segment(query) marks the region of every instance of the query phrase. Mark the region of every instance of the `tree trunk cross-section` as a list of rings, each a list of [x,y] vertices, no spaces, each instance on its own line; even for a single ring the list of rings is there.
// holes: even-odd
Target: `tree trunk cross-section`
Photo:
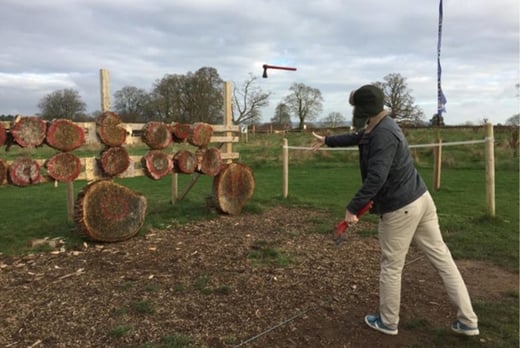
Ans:
[[[47,127],[45,121],[38,117],[23,116],[16,119],[11,127],[11,133],[15,142],[22,147],[33,147],[40,146],[43,142],[45,140]]]
[[[157,180],[165,176],[171,172],[173,167],[173,159],[167,154],[159,150],[150,150],[142,159],[142,164],[145,170],[145,174],[149,177],[153,179]]]
[[[179,173],[186,174],[190,174],[194,173],[197,168],[198,164],[197,158],[195,154],[190,151],[186,150],[179,150],[174,156],[174,170]]]
[[[41,178],[40,167],[38,163],[30,158],[26,157],[18,157],[9,167],[9,179],[12,184],[18,186],[27,186],[31,184],[35,184],[40,182]]]
[[[100,162],[103,173],[110,177],[116,176],[126,171],[130,165],[130,160],[129,155],[126,149],[120,145],[116,147],[110,147],[102,152]]]
[[[74,219],[80,233],[95,241],[114,242],[125,240],[136,235],[144,223],[147,206],[147,200],[145,196],[130,189],[124,186],[105,179],[106,180],[98,180],[86,186],[78,195],[75,206]]]
[[[172,135],[169,128],[166,124],[162,122],[153,121],[147,123],[143,128],[142,140],[146,144],[152,149],[160,150],[165,148],[169,146],[172,141]]]
[[[230,163],[232,164],[225,165],[218,175],[214,177],[213,186],[213,192],[217,207],[221,211],[233,215],[239,215],[243,207],[252,196],[255,188],[255,180],[252,170],[244,164],[240,163]]]
[[[120,126],[122,122],[120,117],[117,113],[108,111],[101,114],[98,118],[96,122],[97,126],[96,130],[99,138],[101,142],[109,146],[121,146],[125,142],[127,133],[125,129]]]
[[[82,128],[71,121],[66,119],[60,119],[52,122],[47,130],[47,136],[46,140],[48,145],[58,150],[68,152],[66,151],[71,151],[82,146],[85,142],[85,136],[83,128]]]
[[[58,181],[63,182],[71,182],[75,180],[79,175],[81,171],[81,162],[79,158],[73,154],[67,152],[63,152],[55,155],[48,160],[47,160],[45,165],[47,169],[49,176]]]

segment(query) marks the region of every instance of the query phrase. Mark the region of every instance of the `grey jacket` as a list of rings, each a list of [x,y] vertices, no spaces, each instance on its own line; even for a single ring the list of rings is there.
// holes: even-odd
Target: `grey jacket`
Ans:
[[[330,147],[344,147],[358,145],[361,175],[363,184],[346,207],[350,212],[355,214],[371,200],[374,202],[371,212],[379,215],[396,210],[414,201],[427,191],[427,187],[414,166],[413,160],[410,154],[407,141],[400,128],[390,116],[386,116],[368,133],[345,134],[325,137],[325,144]]]

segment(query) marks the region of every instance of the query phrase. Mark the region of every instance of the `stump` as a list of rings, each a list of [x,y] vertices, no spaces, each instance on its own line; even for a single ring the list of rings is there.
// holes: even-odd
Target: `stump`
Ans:
[[[85,136],[83,128],[71,121],[66,119],[59,119],[53,121],[48,128],[46,140],[48,145],[58,150],[66,152],[71,151],[82,146],[85,142]]]
[[[197,158],[195,154],[187,150],[179,150],[174,156],[174,170],[179,173],[188,174],[194,173],[197,167],[198,163]]]
[[[188,138],[188,142],[192,145],[200,147],[206,147],[210,143],[211,137],[213,133],[213,129],[211,125],[201,122],[197,122],[192,125],[190,129],[190,133]]]
[[[172,134],[169,127],[163,122],[152,121],[147,123],[143,128],[142,140],[146,144],[152,149],[158,150],[163,149],[169,146],[172,141]]]
[[[125,129],[120,126],[122,122],[120,117],[117,113],[108,111],[100,115],[96,121],[96,131],[101,142],[109,146],[121,146],[125,142],[127,133]]]
[[[14,142],[15,142],[22,147],[33,147],[40,146],[43,142],[46,136],[46,132],[47,126],[44,120],[38,117],[21,116],[23,117],[17,117],[11,126],[11,132]]]
[[[145,196],[139,193],[135,192],[124,186],[107,179],[94,181],[83,189],[78,195],[75,205],[74,219],[79,232],[85,236],[95,241],[110,242],[122,241],[136,235],[144,223],[147,206],[147,200]]]
[[[188,137],[190,133],[191,125],[189,124],[178,123],[174,123],[170,125],[170,130],[172,134],[173,139],[171,139],[175,142],[179,143],[185,141]]]
[[[71,182],[75,180],[79,175],[81,171],[81,162],[79,158],[73,154],[66,152],[56,154],[47,160],[45,165],[48,173],[50,177],[58,181],[63,182]]]
[[[10,166],[8,170],[9,174],[9,180],[11,184],[22,187],[27,186],[34,183],[39,183],[41,179],[40,168],[39,164],[34,160],[30,158],[26,157],[20,157],[13,161]]]
[[[210,148],[203,152],[201,163],[200,161],[200,172],[204,174],[209,176],[213,176],[217,175],[220,171],[222,167],[223,163],[221,157],[221,151],[217,148]]]
[[[151,178],[157,180],[165,176],[171,172],[173,167],[173,160],[165,153],[159,150],[150,150],[144,157],[143,155],[142,164],[146,175]]]
[[[6,181],[7,175],[7,165],[4,161],[0,159],[0,185],[1,185]]]
[[[0,146],[2,146],[6,143],[7,139],[7,134],[4,126],[0,123]]]
[[[125,148],[120,146],[110,147],[106,149],[101,153],[100,164],[103,173],[108,176],[112,177],[121,174],[127,170],[130,165],[130,160],[128,152]]]
[[[230,214],[231,215],[238,215],[244,206],[254,193],[255,185],[255,180],[252,170],[244,164],[240,163],[232,163],[224,166],[218,175],[214,177],[213,184],[213,192],[216,205],[221,212]]]

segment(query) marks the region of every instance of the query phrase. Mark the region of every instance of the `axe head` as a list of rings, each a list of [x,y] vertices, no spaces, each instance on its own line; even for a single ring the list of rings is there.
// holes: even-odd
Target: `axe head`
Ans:
[[[267,78],[268,77],[267,72],[267,67],[268,69],[267,65],[263,65],[263,70],[264,68],[263,73],[262,77],[264,78]]]

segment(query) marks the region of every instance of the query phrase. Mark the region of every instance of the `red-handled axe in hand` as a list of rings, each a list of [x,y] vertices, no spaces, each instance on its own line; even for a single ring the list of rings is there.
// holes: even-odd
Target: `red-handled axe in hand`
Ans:
[[[296,71],[296,68],[292,67],[277,66],[265,64],[263,66],[263,73],[262,77],[265,78],[267,78],[267,69],[274,69],[283,70]]]
[[[336,224],[335,244],[339,245],[344,240],[343,235],[343,234],[347,229],[349,225],[348,224],[345,220],[343,220]],[[373,203],[374,202],[370,201],[355,214],[359,218],[367,212],[369,211],[373,204]]]

